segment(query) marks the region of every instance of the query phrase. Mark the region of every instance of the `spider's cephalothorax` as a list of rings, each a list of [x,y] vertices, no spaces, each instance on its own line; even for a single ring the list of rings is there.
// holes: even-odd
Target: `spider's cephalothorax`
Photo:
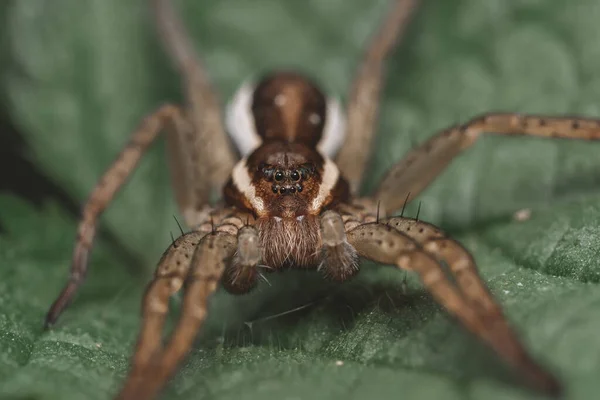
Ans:
[[[252,114],[247,119],[255,123],[248,126],[248,131],[239,134],[258,138],[255,143],[257,148],[237,163],[224,189],[224,199],[227,204],[252,213],[256,219],[265,264],[275,269],[287,266],[304,267],[317,266],[320,261],[320,238],[318,217],[326,208],[348,200],[349,194],[348,184],[333,161],[316,148],[324,139],[324,127],[331,124],[326,118],[336,118],[338,114],[328,115],[325,98],[319,89],[307,79],[299,75],[286,72],[267,76],[256,86],[251,104],[235,103],[231,107],[243,107]],[[327,132],[328,135],[339,135],[341,132]]]
[[[47,313],[46,325],[53,324],[82,283],[99,216],[160,132],[166,130],[168,159],[176,201],[190,231],[174,241],[161,258],[144,298],[142,326],[128,378],[119,399],[149,399],[156,395],[184,357],[206,317],[208,300],[220,283],[232,293],[246,293],[256,285],[259,268],[278,269],[316,267],[327,276],[342,282],[358,272],[358,256],[418,273],[427,291],[454,317],[515,368],[532,387],[553,395],[562,393],[560,382],[528,354],[478,273],[474,259],[464,247],[431,224],[402,216],[383,218],[420,194],[457,155],[474,144],[484,131],[508,136],[517,135],[586,140],[600,140],[600,120],[578,118],[489,113],[440,132],[393,165],[372,194],[361,199],[358,194],[375,130],[385,60],[416,7],[418,0],[397,0],[366,49],[351,88],[345,118],[337,101],[326,98],[313,82],[297,74],[285,71],[267,76],[256,84],[245,84],[234,97],[223,121],[216,95],[169,0],[152,0],[157,26],[168,51],[184,78],[187,108],[167,104],[145,118],[119,156],[99,182],[84,207],[73,256],[70,280]],[[185,286],[179,321],[166,345],[162,337],[170,297]],[[223,191],[223,202],[210,204],[210,193]],[[230,147],[224,124],[237,146],[237,152]]]

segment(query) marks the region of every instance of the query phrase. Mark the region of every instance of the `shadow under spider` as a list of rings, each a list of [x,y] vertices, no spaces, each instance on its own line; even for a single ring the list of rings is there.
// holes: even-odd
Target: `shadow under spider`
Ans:
[[[358,317],[375,311],[385,315],[393,322],[393,318],[408,319],[413,323],[411,328],[416,329],[429,317],[435,313],[437,308],[434,302],[430,300],[423,290],[407,289],[397,282],[366,282],[358,276],[353,281],[337,285],[332,283],[326,284],[314,293],[311,300],[305,293],[301,302],[296,301],[291,302],[276,298],[252,318],[245,322],[244,334],[251,337],[244,342],[256,345],[262,345],[269,341],[273,332],[279,332],[283,335],[298,328],[302,324],[317,324],[328,330],[341,332],[350,331],[354,328]],[[226,343],[239,344],[239,338],[228,342],[226,334]],[[282,347],[295,347],[298,343],[290,343],[289,346],[282,343]]]
[[[211,326],[202,336],[203,347],[211,347],[215,337],[220,337],[219,343],[229,347],[236,347],[248,345],[260,346],[269,344],[274,334],[281,337],[290,336],[298,337],[306,325],[319,325],[331,333],[348,332],[354,328],[358,316],[376,312],[385,317],[386,322],[397,320],[407,329],[418,329],[421,324],[438,312],[439,308],[417,282],[416,276],[406,280],[408,274],[394,270],[390,267],[373,267],[368,263],[363,263],[363,269],[358,276],[342,284],[328,281],[320,274],[313,271],[291,270],[280,273],[264,274],[269,283],[262,282],[256,290],[250,294],[233,297],[231,308],[244,309],[234,321],[223,323],[212,321]],[[281,341],[280,348],[298,348],[298,342],[287,343]],[[383,269],[387,269],[395,275],[390,281]]]
[[[367,365],[447,377],[455,382],[461,390],[467,390],[473,380],[481,378],[514,386],[519,384],[514,372],[500,361],[497,355],[445,314],[430,296],[421,287],[416,276],[393,270],[398,276],[387,280],[387,267],[371,267],[367,262],[359,276],[343,284],[328,282],[319,274],[301,271],[279,274],[267,275],[273,286],[258,295],[260,310],[239,323],[230,325],[220,336],[218,343],[214,340],[214,331],[204,335],[197,346],[206,349],[222,346],[234,352],[239,348],[265,347],[280,351],[300,351],[321,360],[326,359],[363,363]],[[363,347],[366,341],[372,346],[373,340],[380,341],[375,355],[366,356]],[[375,339],[363,334],[371,329]],[[413,346],[405,355],[402,351],[408,346]],[[298,286],[305,289],[301,293],[297,291]],[[451,323],[444,322],[439,317],[448,319]],[[292,282],[293,290],[285,282]],[[401,351],[394,349],[399,344]]]

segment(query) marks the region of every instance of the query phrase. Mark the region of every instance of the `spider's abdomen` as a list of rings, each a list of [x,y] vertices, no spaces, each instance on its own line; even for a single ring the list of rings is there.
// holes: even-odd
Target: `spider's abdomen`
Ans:
[[[301,143],[313,149],[317,149],[328,157],[333,157],[341,146],[345,133],[345,117],[338,101],[334,98],[327,98],[317,85],[305,76],[292,72],[279,71],[268,75],[255,84],[247,83],[240,88],[227,107],[226,117],[227,129],[242,156],[246,156],[265,142],[275,140],[291,143]]]
[[[308,268],[315,267],[319,264],[321,256],[321,242],[318,215],[304,215],[291,218],[269,217],[260,218],[255,222],[259,232],[263,263],[274,269],[289,268]]]

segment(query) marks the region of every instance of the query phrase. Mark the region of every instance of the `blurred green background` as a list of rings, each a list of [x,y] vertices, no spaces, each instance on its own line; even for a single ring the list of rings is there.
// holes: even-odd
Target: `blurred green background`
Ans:
[[[168,185],[162,143],[154,147],[102,220],[102,232],[93,253],[87,283],[53,331],[42,332],[43,314],[66,279],[73,243],[78,207],[142,116],[162,103],[181,101],[179,82],[156,41],[144,0],[4,0],[0,5],[0,97],[2,101],[0,227],[0,399],[109,399],[123,380],[138,327],[141,294],[155,264],[177,227],[172,216],[177,213]],[[343,397],[349,399],[531,399],[537,396],[519,387],[514,376],[501,362],[438,309],[412,275],[365,263],[360,277],[340,287],[326,283],[315,273],[291,272],[272,277],[249,296],[235,297],[219,292],[213,301],[209,323],[182,370],[165,393],[165,399],[330,399]],[[484,276],[533,353],[565,379],[569,399],[594,399],[600,388],[600,260],[600,144],[489,136],[454,163],[421,197],[421,217],[450,231],[472,251]],[[593,0],[428,0],[423,6],[399,49],[390,61],[379,135],[364,190],[372,189],[385,170],[409,149],[444,127],[486,111],[503,111],[600,116],[600,3]],[[309,0],[301,1],[176,0],[224,103],[244,79],[275,67],[295,67],[312,74],[331,93],[344,98],[362,47],[387,7],[388,0]],[[531,208],[532,218],[524,223],[512,220],[514,211]]]

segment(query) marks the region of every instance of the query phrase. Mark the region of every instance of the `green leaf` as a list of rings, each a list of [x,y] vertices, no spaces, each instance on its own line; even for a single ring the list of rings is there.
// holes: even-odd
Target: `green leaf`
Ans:
[[[531,393],[518,390],[500,362],[441,313],[410,276],[403,294],[403,274],[365,264],[360,278],[338,289],[322,283],[319,276],[291,272],[271,279],[254,295],[234,298],[221,292],[213,303],[206,333],[169,391],[171,398],[410,398],[534,398]],[[569,399],[590,399],[600,390],[599,292],[600,144],[486,137],[457,161],[422,196],[422,218],[454,229],[475,257],[485,276],[534,354],[558,371],[569,387]],[[372,188],[385,170],[412,146],[442,128],[489,110],[599,115],[600,4],[592,0],[488,0],[428,1],[390,65],[379,137],[366,188]],[[155,42],[144,1],[19,0],[10,2],[2,28],[9,56],[1,86],[12,117],[26,137],[38,164],[78,199],[83,200],[142,116],[164,101],[179,101],[177,79]],[[86,285],[57,328],[49,333],[40,332],[43,315],[66,276],[76,225],[53,205],[38,212],[12,198],[0,198],[0,220],[10,234],[0,239],[0,300],[3,312],[0,316],[0,395],[6,398],[75,399],[109,398],[122,381],[136,333],[143,282],[102,242],[95,248]],[[344,96],[362,46],[388,2],[311,1],[301,2],[186,0],[179,3],[213,79],[225,100],[246,77],[276,66],[298,66],[316,76],[329,91]],[[130,248],[144,256],[150,268],[168,243],[175,208],[169,190],[161,145],[150,153],[101,221]],[[525,222],[510,221],[510,215],[521,208],[532,208],[532,218]],[[282,317],[264,318],[305,304],[310,306]]]

